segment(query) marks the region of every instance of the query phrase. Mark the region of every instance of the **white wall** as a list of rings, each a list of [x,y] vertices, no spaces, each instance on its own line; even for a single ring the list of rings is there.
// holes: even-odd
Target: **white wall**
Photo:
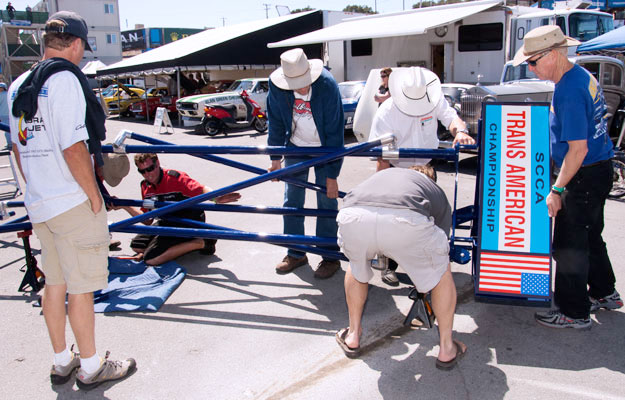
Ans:
[[[445,56],[444,67],[445,75],[443,79],[447,82],[457,82],[476,83],[478,74],[485,75],[481,82],[495,82],[499,81],[505,57],[505,39],[501,51],[465,52],[460,53],[457,48],[458,24],[449,24],[446,36],[438,37],[432,29],[421,35],[414,35],[372,39],[372,56],[351,57],[351,41],[344,42],[347,56],[346,80],[366,80],[371,69],[389,66],[394,67],[403,62],[417,63],[428,68],[432,68],[431,45],[444,45]],[[485,12],[463,19],[462,24],[477,24],[489,22],[505,22],[505,17],[502,11],[497,12]],[[504,37],[506,27],[504,23]]]
[[[119,0],[48,0],[48,7],[50,15],[59,10],[66,10],[73,11],[81,15],[85,20],[89,29],[89,38],[95,38],[97,49],[92,53],[86,51],[81,67],[88,62],[97,59],[108,65],[122,60],[120,36],[119,7]],[[116,44],[107,44],[107,34],[115,35],[116,39]],[[105,13],[105,4],[113,5],[113,13]]]

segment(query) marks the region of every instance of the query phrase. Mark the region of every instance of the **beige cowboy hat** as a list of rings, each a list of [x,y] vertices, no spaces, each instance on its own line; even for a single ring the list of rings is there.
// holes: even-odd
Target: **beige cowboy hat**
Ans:
[[[288,90],[293,90],[300,89],[312,84],[321,74],[323,67],[323,61],[319,59],[314,59],[308,60],[306,55],[301,48],[295,48],[282,53],[280,57],[281,61],[281,67],[274,71],[270,76],[271,82],[281,89]]]
[[[109,185],[113,187],[117,186],[125,176],[129,173],[130,165],[128,158],[126,154],[110,153],[102,153],[104,163],[102,167],[102,175],[105,182]]]
[[[517,52],[513,60],[513,65],[517,66],[534,56],[549,50],[562,47],[568,47],[580,45],[580,41],[564,35],[559,26],[555,25],[545,25],[533,29],[524,36],[524,44]]]
[[[409,67],[411,68],[395,69],[389,77],[389,90],[393,100],[393,104],[398,107],[400,111],[411,116],[421,116],[432,112],[442,98],[441,82],[437,75],[427,69],[419,67]]]

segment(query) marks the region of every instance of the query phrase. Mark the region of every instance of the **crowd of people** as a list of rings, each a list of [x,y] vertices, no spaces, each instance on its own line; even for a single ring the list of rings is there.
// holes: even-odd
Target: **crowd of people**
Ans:
[[[103,158],[98,144],[105,132],[103,113],[77,66],[88,47],[86,21],[73,12],[61,11],[51,16],[45,27],[43,61],[14,81],[8,92],[8,118],[11,129],[10,144],[27,185],[24,201],[28,215],[42,246],[42,269],[46,278],[42,305],[54,354],[50,377],[52,384],[69,382],[75,369],[78,388],[90,389],[106,381],[124,378],[136,368],[136,360],[111,361],[96,351],[92,292],[107,287],[109,234],[106,218],[106,208],[97,177],[107,180],[107,157]],[[361,355],[362,318],[372,273],[371,260],[377,255],[394,259],[390,278],[398,266],[405,270],[420,293],[431,292],[433,310],[438,322],[440,347],[435,367],[451,371],[468,350],[466,345],[452,337],[457,293],[450,269],[449,248],[451,207],[427,159],[400,159],[391,161],[379,157],[374,174],[347,193],[339,211],[339,177],[343,160],[315,166],[315,184],[325,189],[316,193],[317,208],[338,211],[337,218],[317,217],[316,236],[339,239],[329,250],[341,250],[349,260],[344,280],[349,326],[336,332],[336,341],[348,358]],[[605,124],[606,107],[601,88],[591,74],[568,61],[565,47],[577,44],[556,26],[544,26],[528,32],[514,63],[527,62],[535,74],[556,83],[550,123],[553,162],[561,169],[546,200],[550,216],[556,218],[552,249],[556,265],[554,309],[536,314],[536,322],[547,327],[590,329],[590,313],[602,308],[615,309],[623,306],[602,235],[605,200],[610,189],[612,146]],[[337,82],[318,59],[308,59],[302,49],[291,49],[280,55],[281,67],[271,74],[267,102],[269,121],[268,145],[292,147],[344,147],[344,120]],[[380,70],[381,85],[374,98],[380,104],[371,126],[370,139],[392,131],[399,147],[437,149],[437,120],[454,135],[454,144],[475,144],[462,120],[442,96],[440,78],[423,67]],[[143,178],[140,188],[142,199],[176,202],[212,191],[180,170],[163,168],[156,153],[137,154],[133,161]],[[207,255],[215,253],[215,239],[136,235],[130,246],[147,265],[159,265],[195,250]],[[281,275],[308,264],[306,253],[291,248],[274,270]],[[286,182],[283,207],[302,208],[305,203],[305,189]],[[328,279],[342,267],[338,259],[325,255],[315,270],[315,278]],[[304,216],[284,215],[283,234],[304,235]],[[311,159],[307,156],[271,157],[270,172]],[[185,208],[170,217],[205,222],[204,210]],[[65,330],[68,317],[80,353],[66,346]],[[149,225],[181,227],[186,224],[162,219],[143,221]],[[149,210],[126,206],[110,206],[136,217]],[[231,193],[213,199],[217,204],[239,201],[240,193]],[[301,171],[292,178],[307,180],[309,171]],[[36,97],[44,83],[48,97]],[[7,118],[0,107],[0,120]]]

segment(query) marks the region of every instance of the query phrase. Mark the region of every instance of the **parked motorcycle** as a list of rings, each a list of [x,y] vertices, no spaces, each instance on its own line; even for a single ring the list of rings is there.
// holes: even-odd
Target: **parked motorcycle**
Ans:
[[[204,107],[205,115],[202,120],[201,125],[204,132],[211,137],[221,133],[225,133],[227,129],[234,129],[246,128],[252,126],[257,132],[265,132],[267,129],[267,119],[266,114],[262,111],[260,106],[257,102],[250,98],[249,94],[244,89],[240,94],[242,100],[245,107],[245,115],[239,116],[238,106],[235,104],[228,104],[212,105]]]

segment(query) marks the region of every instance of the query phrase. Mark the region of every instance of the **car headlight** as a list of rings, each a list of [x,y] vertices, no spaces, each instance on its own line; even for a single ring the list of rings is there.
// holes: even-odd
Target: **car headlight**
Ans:
[[[198,110],[198,104],[196,103],[193,104],[193,109],[196,110]]]

